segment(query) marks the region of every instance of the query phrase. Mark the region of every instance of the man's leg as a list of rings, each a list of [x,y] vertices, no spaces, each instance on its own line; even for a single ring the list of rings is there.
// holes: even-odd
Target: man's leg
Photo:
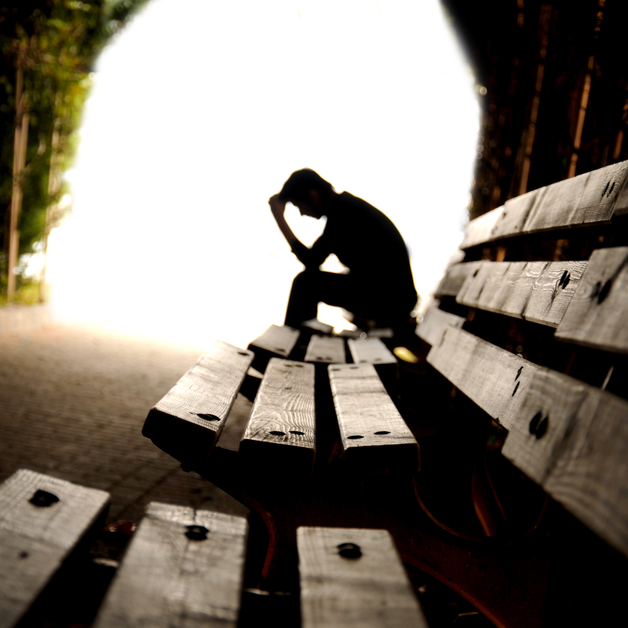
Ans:
[[[348,275],[324,272],[317,270],[305,270],[296,276],[293,282],[286,313],[285,324],[296,328],[303,322],[317,317],[318,303],[323,302],[333,306],[344,307],[349,310],[352,302],[353,284]]]

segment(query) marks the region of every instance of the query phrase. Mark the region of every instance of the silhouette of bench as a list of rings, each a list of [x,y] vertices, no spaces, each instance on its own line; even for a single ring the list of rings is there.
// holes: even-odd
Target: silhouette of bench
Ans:
[[[108,493],[22,469],[0,486],[0,626],[91,625],[97,628],[128,626],[251,626],[265,623],[286,626],[304,626],[332,625],[337,626],[369,625],[374,615],[386,626],[425,626],[422,613],[388,531],[376,530],[301,527],[298,531],[300,594],[290,603],[260,614],[261,591],[243,591],[248,525],[242,517],[152,502],[134,534],[119,566],[99,567],[109,572],[105,583],[90,549],[102,526],[109,501]],[[90,597],[87,607],[81,602]]]

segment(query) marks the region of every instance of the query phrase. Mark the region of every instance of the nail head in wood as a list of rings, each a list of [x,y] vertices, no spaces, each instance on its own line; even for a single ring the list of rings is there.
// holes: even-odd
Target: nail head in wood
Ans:
[[[56,503],[60,501],[58,497],[52,493],[41,489],[37,489],[29,501],[32,504],[38,507],[49,507]]]
[[[339,555],[343,557],[343,558],[354,559],[360,558],[362,555],[359,545],[349,542],[345,542],[347,543],[342,543],[337,546]]]
[[[195,524],[186,526],[187,529],[185,533],[186,537],[191,540],[197,541],[206,540],[209,531],[206,527],[199,525],[193,525]]]
[[[529,429],[530,433],[534,435],[539,440],[546,432],[548,427],[549,421],[548,416],[543,417],[541,412],[537,412],[534,416],[530,422]]]

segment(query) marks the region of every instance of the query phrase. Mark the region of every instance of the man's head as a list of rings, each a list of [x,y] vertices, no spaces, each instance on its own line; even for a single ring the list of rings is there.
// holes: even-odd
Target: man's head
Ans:
[[[302,214],[318,218],[326,214],[329,202],[335,192],[333,186],[314,171],[310,169],[304,169],[293,172],[284,184],[279,194],[279,199],[285,202],[290,202],[299,208]]]

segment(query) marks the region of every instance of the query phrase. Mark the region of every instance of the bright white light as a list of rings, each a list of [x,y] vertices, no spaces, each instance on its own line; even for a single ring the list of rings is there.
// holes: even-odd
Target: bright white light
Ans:
[[[424,297],[433,288],[445,264],[462,237],[477,134],[478,110],[471,76],[452,33],[446,25],[438,0],[371,0],[282,0],[218,2],[199,0],[153,0],[100,57],[93,91],[86,107],[80,153],[73,177],[75,196],[73,216],[51,237],[49,271],[55,307],[67,317],[204,345],[216,337],[243,346],[272,323],[282,323],[292,277],[301,269],[273,221],[266,201],[296,168],[313,167],[338,190],[348,190],[384,211],[400,229],[411,251],[417,289]],[[322,228],[319,222],[288,214],[297,235],[310,242]]]

